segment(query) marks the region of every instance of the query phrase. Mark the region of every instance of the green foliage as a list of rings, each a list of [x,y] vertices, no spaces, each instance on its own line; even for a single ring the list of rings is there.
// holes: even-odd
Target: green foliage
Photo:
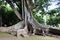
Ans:
[[[37,15],[42,14],[40,16],[36,16],[35,17],[39,23],[44,23],[45,25],[45,23],[49,25],[58,26],[59,23],[60,25],[60,20],[59,22],[60,18],[60,12],[59,8],[53,9],[54,10],[49,10],[47,13],[44,9],[45,7],[48,11],[48,6],[50,5],[49,2],[53,1],[51,0],[35,0],[35,4],[34,2],[35,8],[33,10],[33,14],[36,15],[38,12],[39,14]],[[48,14],[46,18],[49,16],[49,19],[45,19],[47,20],[46,22],[44,18],[43,20],[44,15],[45,15]],[[41,10],[41,12],[38,11]],[[57,13],[58,13],[58,14],[57,15]]]
[[[12,9],[8,3],[1,2],[4,4],[1,4],[0,10],[2,11],[0,11],[2,14],[2,24],[4,27],[5,23],[7,26],[11,26],[11,25],[15,24],[20,21],[14,13]]]
[[[44,22],[43,18],[40,16],[35,15],[34,18],[35,16],[35,18],[38,22],[43,24]]]
[[[52,16],[48,21],[47,24],[55,26],[59,27],[58,26],[59,23],[60,25],[60,16],[57,16],[53,18]],[[58,13],[58,15],[59,15],[59,14]]]

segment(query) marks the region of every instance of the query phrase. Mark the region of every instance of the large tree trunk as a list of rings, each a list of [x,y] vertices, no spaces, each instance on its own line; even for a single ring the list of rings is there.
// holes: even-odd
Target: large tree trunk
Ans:
[[[22,3],[22,13],[23,14],[22,17],[21,16],[20,13],[16,10],[16,8],[14,8],[14,5],[12,1],[8,3],[9,3],[15,13],[17,16],[21,20],[21,19],[24,19],[22,21],[24,21],[24,24],[25,24],[24,30],[26,29],[26,30],[28,30],[28,31],[24,31],[28,33],[28,31],[29,31],[29,34],[32,31],[32,29],[34,29],[33,34],[37,33],[35,32],[36,31],[36,29],[42,29],[43,30],[43,35],[45,30],[45,29],[48,29],[48,27],[46,27],[46,25],[43,25],[38,22],[37,21],[33,16],[33,14],[31,8],[33,8],[31,6],[30,3],[32,3],[32,0],[21,0]],[[32,28],[31,29],[29,28],[30,25],[32,25]],[[30,31],[28,30],[28,28],[30,29]],[[29,23],[30,25],[27,24]]]
[[[14,7],[13,3],[11,2],[10,4],[18,18],[21,20],[21,17],[24,21],[25,25],[25,29],[29,29],[26,27],[29,27],[28,22],[31,26],[32,25],[33,28],[30,30],[30,33],[32,29],[34,29],[33,34],[37,33],[36,32],[36,29],[42,29],[44,35],[45,28],[46,29],[48,29],[48,27],[46,27],[46,26],[41,24],[38,22],[37,21],[33,16],[33,14],[31,8],[32,8],[30,4],[31,2],[32,4],[32,0],[24,0],[20,1],[22,2],[22,15],[23,13],[22,18],[19,13]],[[28,32],[27,31],[27,33],[28,33]]]
[[[26,15],[27,13],[28,21],[32,26],[34,29],[33,33],[34,32],[35,34],[36,29],[42,29],[43,34],[44,36],[44,31],[47,31],[45,30],[50,28],[49,27],[45,25],[41,24],[38,22],[37,21],[33,16],[33,14],[31,10],[31,6],[30,3],[33,3],[29,0],[24,0],[25,4],[24,2],[24,10]]]

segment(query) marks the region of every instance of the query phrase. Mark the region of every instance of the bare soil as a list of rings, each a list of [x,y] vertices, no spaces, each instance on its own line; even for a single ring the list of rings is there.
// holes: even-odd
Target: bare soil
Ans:
[[[60,36],[55,37],[55,34],[53,38],[53,36],[49,37],[51,36],[44,36],[46,37],[42,36],[36,36],[38,35],[33,36],[30,36],[26,38],[22,37],[19,37],[19,39],[15,36],[11,35],[8,35],[10,36],[0,37],[0,40],[56,40],[60,40]]]

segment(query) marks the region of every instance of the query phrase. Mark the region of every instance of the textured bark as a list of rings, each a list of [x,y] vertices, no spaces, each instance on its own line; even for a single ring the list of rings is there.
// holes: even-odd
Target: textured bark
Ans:
[[[58,35],[60,35],[60,28],[58,27],[51,27],[50,29],[50,33]]]
[[[22,4],[22,19],[26,18],[23,16],[25,16],[24,11],[24,0],[21,0]]]
[[[34,32],[35,34],[36,29],[41,29],[44,36],[44,30],[45,32],[48,28],[49,30],[48,24],[47,26],[39,23],[38,21],[37,23],[37,21],[33,16],[31,9],[31,6],[29,0],[25,0],[24,6],[25,4],[24,8],[25,10],[25,14],[27,14],[28,20],[28,21],[32,26],[34,29],[33,33]]]

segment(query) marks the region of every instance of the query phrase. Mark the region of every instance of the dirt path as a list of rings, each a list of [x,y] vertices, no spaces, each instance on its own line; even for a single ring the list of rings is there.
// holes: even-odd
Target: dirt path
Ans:
[[[0,38],[0,40],[18,40],[16,38],[12,37],[3,37],[5,38]]]
[[[47,36],[46,37],[40,36],[30,36],[32,37],[24,38],[19,38],[19,40],[60,40],[60,38],[56,38]],[[17,37],[10,35],[12,36],[6,37],[1,37],[0,40],[18,40]]]
[[[17,37],[11,35],[7,37],[0,37],[0,40],[17,40]]]
[[[60,36],[57,37],[53,36],[49,37],[51,36],[44,36],[46,37],[43,36],[34,35],[36,36],[30,36],[26,38],[22,37],[19,37],[19,39],[15,36],[5,33],[0,33],[0,40],[60,40]]]

